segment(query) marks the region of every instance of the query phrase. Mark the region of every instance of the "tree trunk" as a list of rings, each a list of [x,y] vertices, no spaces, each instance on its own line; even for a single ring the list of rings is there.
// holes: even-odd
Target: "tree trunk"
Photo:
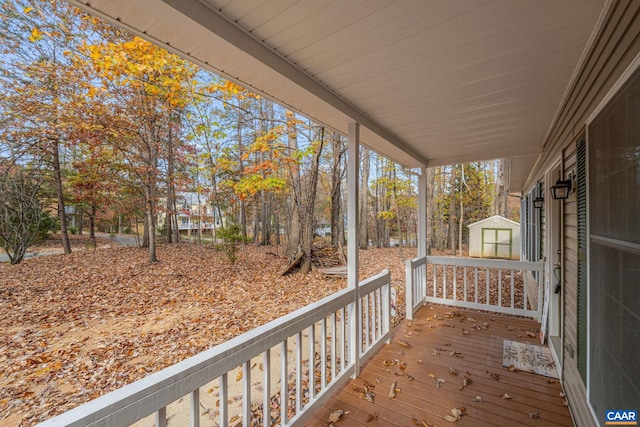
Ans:
[[[290,174],[292,189],[291,195],[289,199],[289,217],[290,221],[289,228],[289,233],[285,250],[285,255],[292,256],[297,252],[300,245],[301,234],[300,213],[300,205],[302,196],[300,166],[296,163],[290,164]],[[287,139],[289,151],[292,153],[298,149],[297,138],[297,131],[295,125],[295,120],[292,112],[287,112],[287,131],[288,135]]]
[[[57,198],[58,206],[58,214],[62,238],[63,248],[65,254],[70,254],[72,251],[67,228],[67,218],[66,216],[61,172],[59,148],[60,142],[56,140],[53,143],[53,165]]]
[[[500,159],[496,161],[497,163],[496,192],[496,196],[494,204],[494,214],[502,216],[506,216],[507,202],[507,196],[505,178],[504,163],[504,159]]]
[[[145,229],[147,236],[148,242],[148,246],[149,262],[153,263],[157,262],[156,248],[155,233],[155,222],[154,217],[155,213],[153,196],[153,192],[150,183],[145,188],[145,196],[147,199],[146,206],[145,219],[146,225]]]
[[[343,232],[344,228],[341,214],[342,210],[342,169],[343,145],[340,135],[334,131],[332,134],[332,157],[333,161],[331,173],[331,242],[334,247],[344,244]]]
[[[311,168],[308,174],[308,185],[305,189],[304,204],[300,208],[302,230],[301,237],[301,243],[303,255],[300,266],[300,272],[305,274],[311,271],[311,257],[313,238],[313,233],[315,206],[320,161],[324,143],[324,134],[325,130],[323,126],[321,133],[319,146],[311,161]]]
[[[451,252],[454,256],[456,253],[456,219],[455,221],[456,213],[456,202],[455,179],[455,173],[452,167],[450,178],[451,186],[450,184],[451,191],[449,207],[449,219],[448,224],[449,240],[449,244]]]
[[[95,223],[97,212],[96,206],[92,206],[90,212],[88,213],[90,225],[90,239],[92,242],[94,249],[96,248],[95,224]]]
[[[427,252],[426,255],[431,255],[431,248],[434,244],[433,233],[433,225],[434,203],[435,203],[434,196],[434,189],[435,183],[434,174],[435,170],[432,168],[426,168],[426,181],[427,183],[426,196],[426,248]]]
[[[369,191],[368,186],[370,171],[370,151],[366,148],[363,147],[362,158],[362,178],[360,194],[360,210],[359,217],[360,223],[359,244],[359,248],[364,250],[368,249],[368,242],[369,238],[368,233],[368,199]]]
[[[174,242],[173,229],[174,204],[175,196],[175,182],[174,178],[175,168],[174,164],[175,160],[174,156],[172,132],[172,126],[169,124],[169,131],[167,151],[167,181],[168,186],[167,197],[167,202],[165,218],[166,230],[166,241],[168,245]]]

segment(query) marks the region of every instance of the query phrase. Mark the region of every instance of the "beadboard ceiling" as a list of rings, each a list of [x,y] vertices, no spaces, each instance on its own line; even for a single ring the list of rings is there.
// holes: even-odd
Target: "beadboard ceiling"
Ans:
[[[89,12],[101,16],[200,65],[256,91],[304,115],[346,134],[349,121],[361,123],[361,143],[407,166],[432,166],[505,157],[517,158],[518,170],[512,170],[511,180],[523,180],[540,151],[568,85],[602,13],[607,0],[200,0],[71,0]]]

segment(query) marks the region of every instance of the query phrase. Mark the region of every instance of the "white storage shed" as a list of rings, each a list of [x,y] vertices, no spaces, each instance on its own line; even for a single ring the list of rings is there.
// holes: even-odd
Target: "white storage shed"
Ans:
[[[520,224],[516,222],[498,215],[496,215],[469,225],[469,256],[473,257],[490,258],[495,258],[519,260],[520,256]]]

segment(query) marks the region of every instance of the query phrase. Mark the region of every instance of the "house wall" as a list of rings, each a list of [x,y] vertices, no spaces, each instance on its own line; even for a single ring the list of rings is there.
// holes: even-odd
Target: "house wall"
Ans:
[[[640,2],[632,0],[614,0],[607,5],[602,25],[598,30],[575,75],[573,83],[566,93],[557,117],[546,138],[543,151],[523,189],[528,192],[558,160],[564,159],[565,180],[567,171],[576,170],[576,141],[583,132],[588,118],[640,53]],[[577,212],[576,193],[572,193],[565,202],[549,201],[563,204],[563,272],[562,288],[564,305],[563,316],[563,384],[576,426],[593,426],[604,422],[603,414],[593,414],[587,401],[585,384],[577,368],[577,262],[578,258],[577,231]]]

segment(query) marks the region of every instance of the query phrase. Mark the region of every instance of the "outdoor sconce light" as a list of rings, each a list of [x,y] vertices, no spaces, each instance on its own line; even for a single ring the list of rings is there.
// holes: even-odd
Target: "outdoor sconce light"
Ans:
[[[572,188],[572,180],[562,180],[558,179],[556,184],[551,187],[552,196],[554,200],[562,200],[567,199]]]
[[[542,197],[538,196],[533,201],[533,207],[537,209],[542,209],[544,205],[544,200]]]

